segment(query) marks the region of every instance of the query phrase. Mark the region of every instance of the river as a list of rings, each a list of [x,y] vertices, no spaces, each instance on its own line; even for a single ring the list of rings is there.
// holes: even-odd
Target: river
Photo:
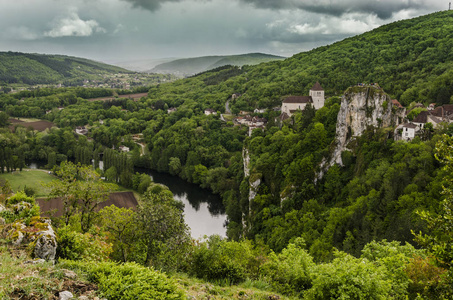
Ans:
[[[186,182],[178,177],[148,169],[136,169],[136,171],[150,175],[154,182],[163,184],[169,187],[175,198],[183,202],[185,206],[184,211],[184,215],[185,221],[191,229],[191,234],[193,238],[200,238],[206,235],[210,235],[217,234],[223,237],[227,236],[225,226],[226,218],[225,210],[220,196],[213,194],[209,190],[203,189],[196,185]],[[33,169],[45,167],[46,162],[37,161],[28,163],[28,167]]]

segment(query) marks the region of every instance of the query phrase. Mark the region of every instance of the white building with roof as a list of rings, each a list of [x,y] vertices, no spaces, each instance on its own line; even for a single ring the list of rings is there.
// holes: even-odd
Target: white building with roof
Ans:
[[[290,117],[295,111],[300,110],[304,110],[307,104],[312,104],[315,109],[319,109],[323,107],[325,103],[325,98],[324,91],[319,82],[315,82],[317,83],[310,89],[310,96],[290,96],[286,97],[283,101],[281,110],[282,114],[285,114]]]
[[[408,141],[408,140],[412,140],[415,136],[415,132],[419,130],[416,129],[418,129],[417,125],[416,125],[412,123],[407,123],[402,125],[402,139]]]

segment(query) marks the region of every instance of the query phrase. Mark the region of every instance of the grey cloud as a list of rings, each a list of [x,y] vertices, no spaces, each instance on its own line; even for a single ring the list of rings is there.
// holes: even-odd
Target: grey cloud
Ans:
[[[163,3],[170,2],[179,2],[184,0],[121,0],[126,2],[131,3],[133,7],[138,8],[143,8],[151,11],[155,11],[159,9]]]
[[[100,27],[98,22],[94,20],[82,20],[76,12],[71,12],[69,16],[56,20],[53,29],[44,33],[45,36],[55,38],[60,37],[73,36],[86,37],[91,35],[96,32],[100,32],[105,33],[106,31],[104,28]]]
[[[382,19],[388,19],[392,17],[393,13],[407,9],[415,9],[426,8],[432,6],[432,3],[427,3],[427,0],[387,0],[375,1],[353,0],[319,0],[315,1],[297,0],[238,0],[242,2],[250,4],[258,8],[273,9],[299,9],[311,12],[339,16],[348,13],[358,12],[361,13],[373,13]]]

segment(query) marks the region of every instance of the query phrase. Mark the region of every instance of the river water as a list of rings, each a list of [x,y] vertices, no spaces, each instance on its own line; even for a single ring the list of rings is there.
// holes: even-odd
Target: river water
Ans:
[[[223,237],[227,236],[225,226],[226,218],[225,210],[220,196],[213,194],[209,190],[203,189],[196,185],[186,182],[178,177],[148,169],[135,169],[140,173],[145,173],[151,176],[154,182],[163,184],[169,187],[175,198],[183,202],[185,206],[184,211],[184,215],[185,221],[191,229],[191,236],[196,239],[206,236],[217,234]],[[28,167],[34,169],[44,167],[46,163],[37,161],[28,163]]]

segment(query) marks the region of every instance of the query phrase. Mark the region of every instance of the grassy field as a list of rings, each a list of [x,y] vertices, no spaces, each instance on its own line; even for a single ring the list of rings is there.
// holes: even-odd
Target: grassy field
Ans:
[[[35,191],[35,197],[42,197],[46,196],[48,192],[42,185],[42,183],[48,183],[57,178],[44,171],[24,169],[21,173],[19,170],[13,173],[8,173],[0,174],[0,178],[8,180],[14,192],[16,192],[24,189],[25,186],[33,188]]]

